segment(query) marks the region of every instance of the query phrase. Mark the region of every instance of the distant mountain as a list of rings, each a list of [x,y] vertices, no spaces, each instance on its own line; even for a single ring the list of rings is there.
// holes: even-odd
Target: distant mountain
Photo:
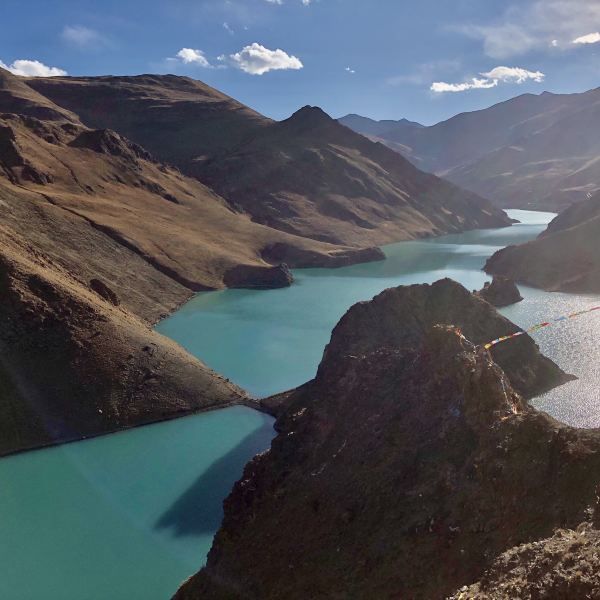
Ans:
[[[499,251],[488,260],[485,268],[487,272],[509,276],[521,282],[551,291],[582,292],[600,293],[600,193],[591,198],[573,205],[555,218],[544,233],[537,239],[525,244],[509,247]]]
[[[545,92],[540,95],[526,94],[483,110],[460,114],[448,120],[429,127],[420,127],[401,125],[386,132],[384,125],[376,135],[422,168],[442,176],[459,185],[490,198],[499,206],[546,209],[560,209],[586,197],[600,188],[600,88],[581,94],[553,94]],[[346,116],[340,122],[370,136],[374,126]]]
[[[351,114],[337,120],[342,124],[364,135],[373,136],[393,140],[395,135],[404,135],[416,129],[424,128],[425,126],[418,123],[403,119],[397,121],[391,120],[385,120],[377,121],[355,114]]]
[[[508,223],[507,217],[482,199],[416,169],[396,154],[351,132],[317,109],[305,108],[286,121],[276,123],[203,83],[183,77],[145,75],[136,77],[70,78],[35,78],[27,81],[40,93],[67,109],[76,112],[87,126],[113,129],[149,150],[161,160],[176,166],[185,174],[198,179],[224,197],[235,211],[242,211],[255,221],[289,233],[325,242],[355,246],[371,245],[475,228],[501,226]]]

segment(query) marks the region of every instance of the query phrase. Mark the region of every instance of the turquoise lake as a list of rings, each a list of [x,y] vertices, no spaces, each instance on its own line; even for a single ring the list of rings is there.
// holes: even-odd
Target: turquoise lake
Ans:
[[[338,269],[308,269],[295,271],[295,284],[288,288],[268,291],[230,290],[201,294],[157,327],[159,331],[175,340],[216,370],[230,378],[257,397],[266,396],[300,385],[314,376],[333,327],[350,306],[361,300],[368,300],[387,287],[418,283],[430,283],[444,277],[455,279],[471,290],[480,289],[489,278],[482,270],[485,260],[500,248],[532,239],[538,236],[555,214],[510,209],[509,214],[521,222],[509,228],[476,231],[433,239],[398,243],[383,247],[388,260]],[[553,359],[565,370],[578,376],[579,380],[552,392],[534,403],[563,421],[577,426],[592,427],[600,426],[600,404],[597,383],[600,377],[599,346],[600,318],[597,314],[547,329],[534,336],[544,353]],[[523,328],[598,304],[600,297],[545,292],[520,286],[524,301],[500,311]]]
[[[222,502],[251,456],[267,448],[274,434],[271,418],[244,407],[233,407],[86,441],[0,459],[0,598],[10,600],[161,600],[169,598],[181,582],[202,565],[222,516]],[[357,301],[367,300],[385,288],[402,284],[432,282],[443,277],[452,277],[471,289],[480,288],[488,278],[481,270],[486,258],[499,248],[538,236],[554,215],[521,211],[508,211],[522,223],[506,229],[477,231],[430,240],[395,244],[385,247],[387,261],[333,270],[296,270],[296,283],[289,288],[269,291],[230,290],[200,294],[157,328],[211,366],[259,397],[294,387],[313,377],[332,329],[344,312]],[[578,426],[600,426],[600,402],[598,397],[600,314],[548,328],[535,336],[543,351],[580,379],[536,400],[535,404],[562,420]],[[525,301],[501,311],[518,324],[526,326],[600,303],[599,297],[549,293],[521,287]]]

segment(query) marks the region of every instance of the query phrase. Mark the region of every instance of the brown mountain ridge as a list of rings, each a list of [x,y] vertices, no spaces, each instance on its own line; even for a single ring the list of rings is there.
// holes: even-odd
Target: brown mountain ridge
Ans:
[[[317,107],[305,107],[285,121],[275,122],[202,83],[183,77],[142,75],[134,77],[73,78],[67,77],[37,78],[28,80],[29,85],[58,104],[77,113],[89,127],[113,129],[146,148],[157,157],[204,183],[221,195],[233,209],[248,215],[252,220],[286,232],[330,243],[354,246],[367,246],[482,227],[502,226],[510,223],[505,215],[483,199],[419,170],[382,145],[373,143],[338,124]]]

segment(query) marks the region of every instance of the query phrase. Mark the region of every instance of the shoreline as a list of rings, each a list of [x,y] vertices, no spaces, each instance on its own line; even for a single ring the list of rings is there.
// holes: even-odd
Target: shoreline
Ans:
[[[0,460],[10,457],[32,452],[44,450],[67,444],[71,444],[128,431],[140,427],[144,427],[208,412],[238,406],[244,406],[270,416],[274,417],[273,412],[263,405],[264,398],[255,398],[249,397],[244,400],[186,411],[159,418],[151,418],[133,425],[121,427],[83,436],[75,436],[55,442],[49,442],[0,454]],[[169,312],[161,315],[154,321],[146,321],[147,325],[153,332],[166,338],[175,343],[175,341],[155,330],[159,324],[170,317],[201,293],[214,292],[233,288],[224,287],[219,289],[205,290],[201,292],[190,291],[186,298],[177,303]],[[458,233],[444,233],[440,235],[430,235],[417,239],[422,240],[439,238],[449,235],[457,235],[471,231],[505,229],[515,225],[511,223],[500,227],[482,228],[468,228]],[[351,266],[355,264],[365,264],[374,261],[370,260],[361,260],[354,263],[333,265],[317,267],[304,267],[312,269],[317,268],[321,269],[328,268],[336,269]],[[388,245],[414,241],[418,238],[410,238],[388,243],[377,247],[384,255],[381,261],[389,260],[381,248]],[[219,377],[228,380],[225,376],[215,371]],[[270,291],[264,288],[256,291]],[[195,357],[201,361],[202,357]],[[294,267],[295,270],[303,267]],[[360,252],[356,252],[359,257]]]

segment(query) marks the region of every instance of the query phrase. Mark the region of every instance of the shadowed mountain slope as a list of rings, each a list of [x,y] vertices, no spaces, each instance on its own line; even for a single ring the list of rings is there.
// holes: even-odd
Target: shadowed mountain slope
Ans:
[[[304,107],[287,120],[266,126],[250,140],[225,155],[205,164],[202,179],[235,206],[252,215],[254,220],[292,233],[334,243],[379,244],[476,228],[508,225],[508,218],[486,201],[430,174],[424,173],[383,145],[372,142],[342,126],[317,107]]]
[[[252,223],[248,217],[234,212],[222,198],[196,180],[158,162],[144,149],[111,130],[92,130],[71,121],[51,121],[14,113],[0,113],[0,194],[8,222],[35,246],[60,260],[75,273],[83,271],[92,276],[93,272],[108,280],[129,307],[152,321],[171,310],[197,290],[229,287],[268,287],[286,283],[265,259],[275,254],[278,262],[288,262],[292,266],[332,266],[383,257],[376,249],[355,250],[299,238]],[[117,255],[124,264],[136,264],[128,273],[133,282],[114,266]],[[24,85],[21,80],[3,71],[2,80]],[[61,227],[42,225],[49,220],[61,221]],[[247,267],[240,277],[240,267]]]
[[[486,263],[485,270],[489,273],[504,275],[530,285],[552,291],[600,293],[600,193],[591,198],[572,206],[556,217],[536,240],[517,246],[510,246],[495,253]]]

